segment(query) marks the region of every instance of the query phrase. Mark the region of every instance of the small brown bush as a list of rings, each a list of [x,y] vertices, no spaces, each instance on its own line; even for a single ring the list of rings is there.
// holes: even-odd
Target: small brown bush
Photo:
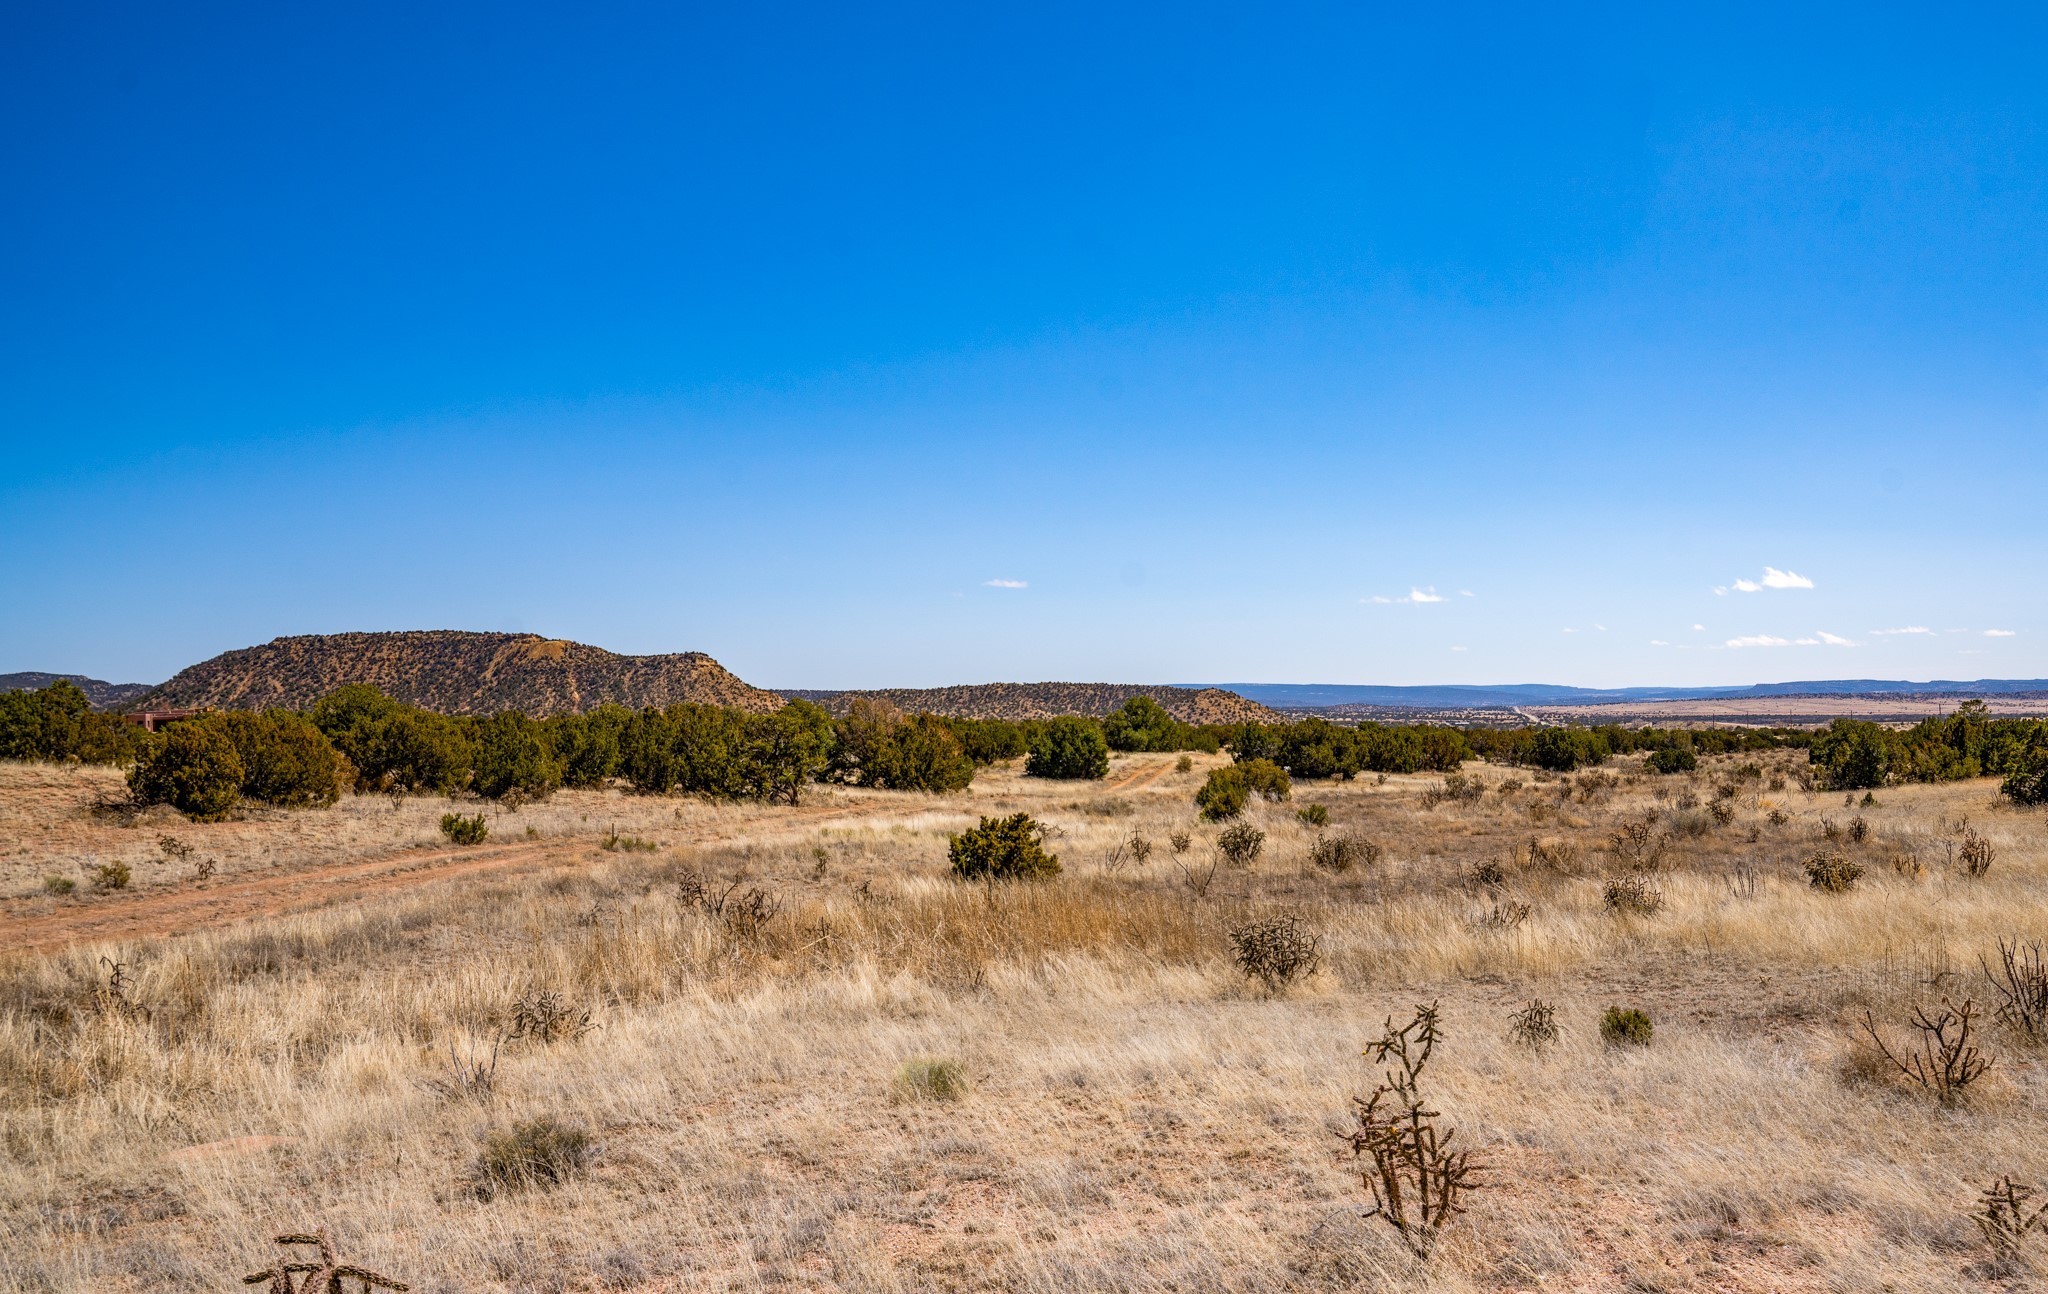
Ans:
[[[1844,893],[1852,889],[1864,871],[1861,865],[1839,854],[1820,853],[1815,855],[1806,862],[1805,869],[1810,885],[1827,893]]]
[[[99,892],[110,892],[128,888],[132,879],[131,869],[126,862],[118,859],[92,867],[92,887]]]
[[[1533,1051],[1540,1051],[1555,1043],[1560,1035],[1554,1006],[1539,999],[1532,999],[1526,1006],[1510,1014],[1508,1036],[1516,1044]]]
[[[1285,915],[1241,924],[1228,931],[1238,969],[1249,978],[1260,980],[1269,991],[1276,991],[1313,973],[1320,964],[1320,941],[1297,915]]]
[[[479,1194],[488,1199],[498,1191],[554,1187],[581,1173],[587,1166],[594,1149],[592,1138],[584,1128],[545,1115],[489,1133],[476,1165]]]
[[[1643,876],[1631,875],[1609,880],[1604,889],[1604,905],[1609,911],[1618,915],[1646,916],[1653,915],[1663,906],[1663,894]]]
[[[1263,847],[1265,833],[1247,823],[1239,822],[1224,831],[1218,838],[1217,847],[1221,856],[1229,865],[1239,868],[1249,868],[1258,859]]]
[[[1357,866],[1372,866],[1380,860],[1383,851],[1377,843],[1356,835],[1347,834],[1335,836],[1319,836],[1310,847],[1310,861],[1316,868],[1335,874],[1346,872]]]

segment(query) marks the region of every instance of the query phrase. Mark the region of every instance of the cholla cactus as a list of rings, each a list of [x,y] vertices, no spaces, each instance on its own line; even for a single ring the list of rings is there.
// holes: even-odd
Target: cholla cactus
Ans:
[[[322,1229],[310,1234],[289,1234],[277,1236],[275,1243],[289,1247],[314,1246],[319,1257],[316,1262],[291,1253],[274,1267],[242,1277],[245,1285],[268,1284],[268,1294],[348,1294],[347,1281],[359,1282],[358,1294],[369,1294],[374,1289],[407,1292],[409,1285],[360,1267],[336,1262],[326,1231]],[[302,1280],[294,1284],[294,1276],[303,1276]]]

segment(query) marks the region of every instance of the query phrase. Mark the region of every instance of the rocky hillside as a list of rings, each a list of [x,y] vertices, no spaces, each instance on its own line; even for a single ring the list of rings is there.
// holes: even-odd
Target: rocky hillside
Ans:
[[[260,646],[231,651],[184,670],[130,708],[306,706],[344,684],[367,683],[406,703],[451,714],[484,714],[514,709],[537,717],[589,710],[608,701],[634,708],[688,701],[761,711],[778,708],[782,698],[742,682],[705,653],[622,656],[588,645],[524,634],[447,631],[410,631],[283,637]]]
[[[1192,689],[1153,685],[1057,683],[996,683],[924,689],[886,689],[863,691],[791,690],[786,695],[812,700],[835,712],[843,712],[854,699],[864,697],[883,700],[906,712],[971,718],[1034,719],[1063,715],[1106,716],[1132,697],[1143,695],[1155,699],[1176,718],[1192,724],[1277,720],[1276,712],[1232,692],[1214,688]]]
[[[150,691],[152,685],[110,683],[80,675],[56,674],[30,671],[0,675],[0,692],[16,690],[39,690],[59,680],[67,681],[79,687],[94,708],[102,710],[125,708],[128,703]]]

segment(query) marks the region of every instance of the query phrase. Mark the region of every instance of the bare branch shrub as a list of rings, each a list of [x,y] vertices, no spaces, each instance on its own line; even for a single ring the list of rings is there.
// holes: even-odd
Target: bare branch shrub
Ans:
[[[1168,840],[1169,847],[1176,856],[1185,854],[1192,844],[1192,837],[1187,831],[1177,830],[1169,833]]]
[[[1469,1152],[1449,1150],[1455,1130],[1439,1128],[1440,1112],[1426,1107],[1418,1082],[1440,1036],[1437,1005],[1417,1006],[1415,1018],[1397,1030],[1389,1016],[1382,1037],[1365,1051],[1373,1064],[1391,1064],[1370,1098],[1354,1098],[1358,1128],[1345,1136],[1355,1159],[1371,1161],[1361,1171],[1362,1181],[1372,1194],[1375,1206],[1365,1216],[1381,1218],[1394,1228],[1417,1257],[1428,1257],[1441,1229],[1463,1210],[1462,1195],[1482,1185],[1474,1178],[1483,1168],[1469,1161]]]
[[[1473,921],[1474,927],[1481,930],[1506,931],[1520,927],[1531,914],[1532,909],[1528,903],[1509,899],[1505,899],[1493,903],[1490,910]]]
[[[1610,835],[1610,846],[1617,857],[1633,871],[1656,871],[1660,865],[1670,840],[1669,834],[1656,831],[1654,818],[1643,818],[1626,821]]]
[[[1239,970],[1249,978],[1260,980],[1271,993],[1314,973],[1320,963],[1319,939],[1297,915],[1284,916],[1246,922],[1230,929],[1228,935],[1234,950],[1234,960]]]
[[[1980,957],[1980,967],[2001,1001],[1993,1016],[2001,1025],[2035,1043],[2048,1042],[2048,963],[2044,963],[2043,945],[2037,941],[2023,946],[2016,938],[1998,940],[1999,964],[1996,971]]]
[[[1961,1100],[1969,1086],[1991,1069],[1992,1063],[1975,1044],[1972,1036],[1977,1007],[1968,998],[1958,1007],[1945,998],[1940,1011],[1930,1014],[1926,1007],[1916,1008],[1910,1022],[1917,1032],[1917,1046],[1904,1046],[1895,1051],[1880,1032],[1870,1011],[1865,1011],[1864,1028],[1871,1040],[1902,1077],[1935,1094],[1943,1105],[1955,1105]]]

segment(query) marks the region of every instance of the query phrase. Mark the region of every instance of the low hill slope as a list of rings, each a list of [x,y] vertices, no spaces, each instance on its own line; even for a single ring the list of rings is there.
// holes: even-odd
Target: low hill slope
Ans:
[[[0,692],[16,690],[40,690],[59,680],[71,682],[80,689],[94,708],[102,710],[121,708],[131,701],[148,693],[153,685],[112,683],[79,675],[30,671],[0,675]]]
[[[411,631],[282,637],[259,646],[228,652],[182,671],[131,708],[221,707],[226,708],[305,707],[344,684],[367,683],[406,703],[450,714],[483,714],[515,709],[536,717],[586,711],[608,702],[635,708],[687,701],[760,711],[778,708],[780,697],[744,683],[703,652],[627,657],[582,644],[525,634],[449,631]]]
[[[1028,684],[1000,683],[921,689],[889,689],[844,691],[790,690],[785,694],[814,701],[839,714],[858,697],[883,700],[909,713],[925,712],[950,717],[1020,720],[1072,715],[1100,717],[1109,714],[1134,696],[1152,697],[1176,718],[1188,723],[1270,722],[1279,718],[1272,710],[1231,692],[1215,688],[1190,689],[1167,686],[1053,682]]]

